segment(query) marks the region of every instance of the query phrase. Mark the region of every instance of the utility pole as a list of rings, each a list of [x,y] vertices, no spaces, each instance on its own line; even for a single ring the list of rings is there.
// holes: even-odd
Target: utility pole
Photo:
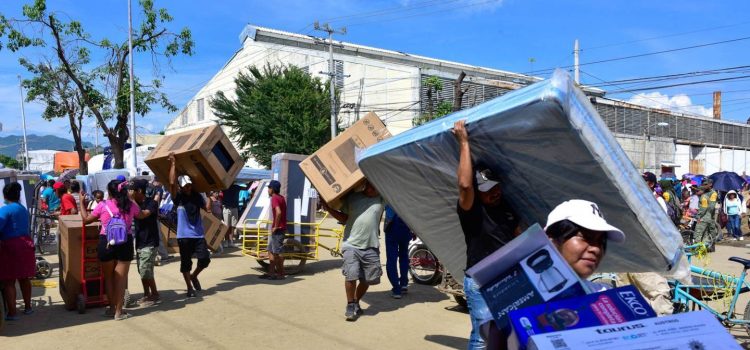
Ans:
[[[20,96],[21,107],[22,117],[23,140],[24,150],[24,155],[25,159],[23,168],[28,171],[29,163],[29,158],[27,142],[26,123],[25,116],[24,99],[24,95],[21,76],[18,75],[19,82]]]
[[[137,163],[136,142],[135,106],[134,97],[134,79],[133,56],[134,55],[132,43],[132,19],[131,0],[128,0],[128,35],[129,57],[129,71],[130,101],[130,108],[131,126],[130,130],[131,142],[131,149],[132,155],[130,165],[131,171],[130,169],[131,175],[136,176],[138,175]]]
[[[574,80],[576,84],[580,85],[580,78],[579,59],[579,53],[580,51],[579,46],[579,42],[576,38],[574,45]]]
[[[335,138],[338,124],[336,116],[335,86],[335,77],[337,76],[335,71],[333,55],[333,33],[345,35],[347,31],[345,27],[343,27],[338,31],[330,27],[328,23],[325,23],[321,26],[317,21],[313,24],[315,30],[323,31],[328,33],[329,55],[329,70],[327,73],[323,72],[319,72],[322,74],[328,75],[330,80],[330,85],[331,115],[331,139]]]

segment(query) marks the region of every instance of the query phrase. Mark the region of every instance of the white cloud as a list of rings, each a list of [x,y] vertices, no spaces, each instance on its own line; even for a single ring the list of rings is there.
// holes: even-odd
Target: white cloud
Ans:
[[[678,94],[671,97],[658,92],[654,92],[650,93],[641,93],[629,99],[627,102],[653,108],[665,109],[680,113],[694,114],[705,117],[712,117],[713,113],[713,109],[700,105],[694,105],[691,100],[690,97],[684,94]]]

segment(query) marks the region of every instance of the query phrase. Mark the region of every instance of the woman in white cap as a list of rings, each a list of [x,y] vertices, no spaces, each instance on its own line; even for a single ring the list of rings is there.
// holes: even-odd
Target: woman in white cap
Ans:
[[[589,282],[585,280],[592,275],[602,260],[606,251],[608,240],[619,243],[625,241],[625,235],[621,230],[607,223],[596,203],[578,199],[573,199],[562,203],[552,210],[548,216],[547,224],[545,231],[562,256],[585,283],[587,283],[592,291],[600,291],[607,288],[602,285]]]

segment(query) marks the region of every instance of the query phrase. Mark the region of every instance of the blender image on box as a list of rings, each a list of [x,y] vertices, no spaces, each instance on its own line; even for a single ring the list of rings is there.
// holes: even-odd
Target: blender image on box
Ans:
[[[554,293],[564,288],[568,281],[558,269],[554,266],[554,262],[551,257],[549,251],[542,249],[529,257],[526,262],[527,266],[531,268],[535,273],[539,275],[539,281],[541,282],[536,285],[540,288],[544,288],[543,292]]]

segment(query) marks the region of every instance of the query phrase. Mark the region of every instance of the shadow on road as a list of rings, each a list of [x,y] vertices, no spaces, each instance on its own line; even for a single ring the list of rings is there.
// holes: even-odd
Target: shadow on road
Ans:
[[[466,338],[457,337],[444,335],[425,335],[424,339],[431,342],[442,345],[449,348],[456,349],[465,349],[468,343],[468,339]]]
[[[397,310],[414,303],[436,303],[448,299],[448,296],[440,292],[435,288],[430,286],[414,285],[409,286],[409,292],[400,299],[396,299],[392,298],[390,290],[384,291],[375,291],[369,292],[364,296],[363,300],[370,306],[365,309],[365,316],[371,316],[376,315],[381,312],[389,312]]]

